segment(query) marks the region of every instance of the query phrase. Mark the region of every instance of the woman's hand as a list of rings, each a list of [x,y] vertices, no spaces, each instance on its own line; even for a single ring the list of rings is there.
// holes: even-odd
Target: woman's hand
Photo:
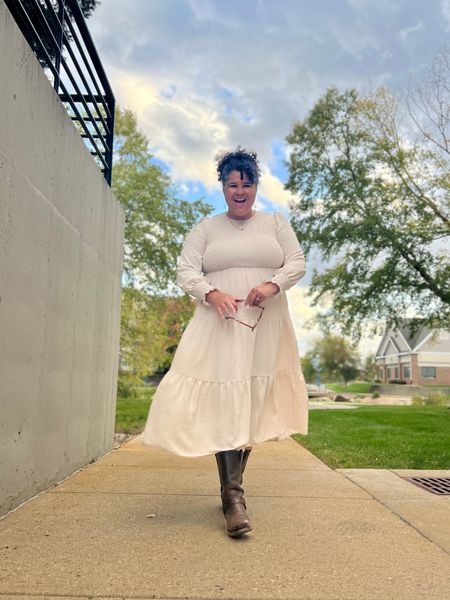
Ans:
[[[235,296],[222,292],[218,290],[212,290],[206,294],[205,299],[208,303],[214,306],[218,313],[220,317],[224,318],[229,316],[233,316],[237,310],[237,305],[239,302],[243,302],[243,299],[236,298]]]
[[[258,306],[262,301],[267,299],[277,294],[280,289],[278,285],[272,282],[267,282],[253,288],[249,293],[245,301],[245,305],[252,306]]]

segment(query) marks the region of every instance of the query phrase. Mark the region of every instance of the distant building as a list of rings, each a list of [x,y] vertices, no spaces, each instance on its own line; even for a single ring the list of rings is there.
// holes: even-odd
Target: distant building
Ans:
[[[409,321],[405,321],[401,326],[388,330],[383,337],[376,353],[377,378],[386,383],[393,381],[404,381],[409,384],[420,385],[434,384],[441,385],[450,385],[450,331],[444,330],[434,331],[425,326],[421,326],[413,335],[410,331]]]

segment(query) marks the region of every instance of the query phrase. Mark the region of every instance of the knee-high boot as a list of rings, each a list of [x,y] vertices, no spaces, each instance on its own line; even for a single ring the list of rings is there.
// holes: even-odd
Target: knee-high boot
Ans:
[[[248,447],[242,451],[241,464],[241,484],[242,482],[242,478],[245,468],[247,464],[250,453],[252,449],[252,447]]]
[[[252,447],[250,446],[246,446],[248,447],[243,450],[239,450],[241,463],[241,485],[242,485],[245,468],[247,466],[248,458],[250,455],[251,450],[252,452]],[[220,496],[222,499],[222,509],[224,513],[225,511],[225,507],[223,501],[223,488],[221,484],[220,489]]]
[[[252,530],[246,510],[246,505],[242,483],[242,467],[243,451],[237,450],[221,451],[216,454],[216,458],[221,486],[222,507],[227,524],[227,532],[232,537],[237,537]]]
[[[243,480],[243,474],[245,470],[252,447],[248,447],[244,449],[246,450],[239,450],[240,454],[241,466],[241,477],[240,482],[242,486]],[[222,495],[223,489],[221,484],[220,492],[221,490],[221,497]]]

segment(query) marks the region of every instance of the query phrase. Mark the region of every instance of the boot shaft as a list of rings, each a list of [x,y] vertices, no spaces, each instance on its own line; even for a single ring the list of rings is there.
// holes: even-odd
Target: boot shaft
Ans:
[[[251,524],[245,511],[246,505],[242,483],[242,473],[248,458],[248,453],[244,464],[243,465],[244,451],[240,450],[229,450],[216,453],[216,458],[221,486],[221,493],[223,513],[227,522],[227,529],[229,536],[236,537],[251,531]]]
[[[227,490],[236,489],[239,491],[243,491],[241,486],[242,482],[242,461],[243,451],[239,450],[229,450],[220,452],[215,455],[217,463],[221,486],[223,491]]]

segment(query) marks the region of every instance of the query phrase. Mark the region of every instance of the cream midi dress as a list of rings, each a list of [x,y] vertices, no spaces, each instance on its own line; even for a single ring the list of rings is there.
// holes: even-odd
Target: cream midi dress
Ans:
[[[295,234],[286,218],[280,213],[270,214],[256,211],[253,217],[245,221],[232,220],[224,213],[200,221],[187,236],[179,260],[177,282],[183,290],[197,299],[196,310],[181,338],[170,369],[161,381],[154,396],[141,440],[145,444],[162,448],[178,455],[195,457],[256,444],[267,440],[282,439],[294,433],[307,433],[308,417],[308,398],[299,358],[297,343],[289,313],[285,291],[299,281],[305,273],[305,259]],[[205,301],[205,295],[214,288],[244,299],[252,288],[266,281],[275,282],[281,290],[274,296],[260,303],[265,309],[254,331],[231,319],[222,319],[214,307]],[[244,307],[241,302],[235,317],[252,325],[262,310],[256,307]]]

